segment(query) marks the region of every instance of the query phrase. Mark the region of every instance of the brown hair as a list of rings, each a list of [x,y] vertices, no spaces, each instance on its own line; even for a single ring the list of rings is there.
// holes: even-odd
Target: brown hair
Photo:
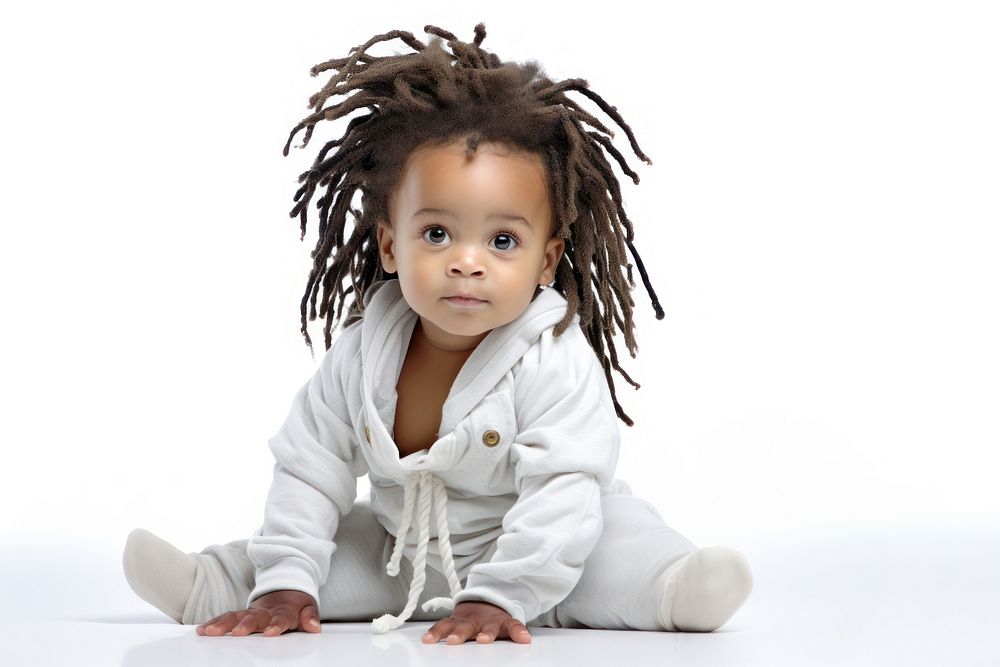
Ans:
[[[620,367],[613,340],[615,325],[623,332],[631,357],[636,357],[631,291],[635,286],[625,246],[634,257],[658,320],[665,317],[633,242],[633,225],[625,214],[619,184],[602,147],[636,184],[640,180],[611,141],[615,133],[564,94],[572,90],[584,94],[623,129],[636,156],[652,165],[619,113],[577,77],[553,83],[537,62],[509,63],[480,47],[487,30],[479,23],[472,43],[462,42],[451,33],[429,24],[423,30],[433,36],[427,45],[405,30],[392,30],[351,49],[347,56],[313,66],[311,76],[330,70],[337,72],[308,102],[313,111],[292,129],[282,153],[287,156],[294,134],[306,128],[301,148],[306,146],[318,121],[335,120],[364,107],[370,112],[351,118],[342,137],[325,143],[310,169],[301,174],[290,217],[300,216],[301,239],[305,237],[308,204],[317,187],[327,186],[315,206],[320,209],[319,236],[312,254],[313,264],[301,303],[301,332],[312,351],[306,319],[317,319],[316,304],[320,283],[324,289],[318,317],[326,319],[325,346],[331,348],[333,321],[340,321],[347,294],[355,293],[344,328],[363,316],[365,291],[372,283],[390,276],[383,273],[375,235],[376,223],[388,220],[388,202],[408,156],[418,145],[442,145],[464,138],[470,156],[480,142],[497,142],[539,154],[545,164],[552,200],[555,231],[564,241],[564,251],[557,267],[554,288],[567,299],[566,313],[552,333],[561,336],[579,310],[581,327],[602,364],[618,417],[629,426],[634,424],[618,403],[610,368],[614,367],[636,390],[640,386]],[[373,44],[398,38],[416,52],[379,57],[365,53]],[[344,241],[347,213],[355,220],[349,240]],[[361,210],[351,207],[355,192],[361,191]],[[345,95],[341,102],[322,107],[333,95]],[[451,54],[441,47],[445,38]],[[349,274],[350,287],[341,284]],[[337,248],[329,267],[326,261]]]

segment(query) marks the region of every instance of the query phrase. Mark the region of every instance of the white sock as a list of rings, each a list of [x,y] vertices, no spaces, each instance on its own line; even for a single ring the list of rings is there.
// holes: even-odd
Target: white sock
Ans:
[[[659,610],[659,621],[665,630],[709,632],[717,629],[727,622],[744,603],[752,589],[753,581],[747,560],[743,554],[735,549],[723,546],[701,547],[670,565],[658,581],[657,588],[662,594]]]
[[[182,551],[145,529],[137,528],[129,534],[123,554],[123,566],[126,578],[133,591],[141,598],[161,610],[176,622],[180,623],[183,612],[194,586],[196,567],[195,557]]]

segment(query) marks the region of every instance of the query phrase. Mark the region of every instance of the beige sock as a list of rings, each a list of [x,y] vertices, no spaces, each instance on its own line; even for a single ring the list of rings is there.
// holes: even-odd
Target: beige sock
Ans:
[[[168,542],[142,528],[137,528],[129,534],[123,554],[123,566],[126,578],[133,591],[141,598],[165,613],[176,622],[180,622],[186,604],[194,586],[196,567],[195,557],[178,549]]]
[[[744,603],[752,589],[753,581],[747,560],[743,554],[735,549],[723,546],[701,547],[670,565],[656,584],[662,595],[659,611],[661,624],[667,631],[686,631],[709,632],[717,629],[727,622]]]

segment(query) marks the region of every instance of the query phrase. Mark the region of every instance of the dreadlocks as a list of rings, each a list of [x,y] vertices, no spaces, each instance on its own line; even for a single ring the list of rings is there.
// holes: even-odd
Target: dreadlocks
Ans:
[[[633,242],[633,225],[624,212],[619,184],[602,147],[637,185],[639,178],[611,142],[614,132],[564,94],[575,90],[592,100],[625,131],[635,155],[652,165],[619,113],[578,78],[554,82],[543,74],[538,62],[508,63],[480,47],[487,30],[479,23],[472,43],[462,42],[451,33],[429,24],[423,30],[433,37],[426,45],[404,30],[392,30],[351,49],[347,55],[311,67],[312,77],[329,70],[337,72],[308,102],[314,111],[293,128],[282,152],[286,157],[295,134],[305,127],[304,148],[319,120],[335,120],[364,107],[371,112],[351,118],[342,137],[324,144],[310,169],[301,174],[290,217],[300,216],[301,241],[306,234],[307,205],[318,186],[327,190],[315,203],[320,212],[318,239],[312,254],[313,264],[301,303],[301,332],[312,352],[306,319],[314,320],[320,283],[324,291],[318,317],[325,318],[325,346],[331,348],[333,321],[340,321],[347,294],[355,293],[344,327],[363,317],[365,290],[384,277],[374,231],[379,220],[389,221],[388,203],[409,154],[420,145],[443,145],[464,137],[470,156],[479,144],[492,141],[538,153],[546,166],[553,208],[555,233],[564,240],[564,251],[557,267],[553,288],[565,297],[569,306],[552,334],[561,336],[579,310],[582,329],[602,364],[618,417],[631,427],[633,423],[618,402],[611,372],[612,366],[637,390],[639,385],[620,367],[613,340],[616,325],[623,333],[632,358],[637,354],[630,291],[635,288],[631,263],[626,262],[626,245],[634,258],[658,319],[665,317]],[[398,38],[416,52],[379,57],[365,53],[373,44]],[[349,239],[344,241],[347,213],[355,220]],[[361,191],[361,210],[350,207],[356,191]],[[340,103],[322,107],[334,95],[346,96]],[[351,284],[345,290],[342,279],[349,274]],[[441,47],[444,38],[452,54]],[[334,318],[329,314],[339,299]],[[627,269],[627,285],[620,268]]]

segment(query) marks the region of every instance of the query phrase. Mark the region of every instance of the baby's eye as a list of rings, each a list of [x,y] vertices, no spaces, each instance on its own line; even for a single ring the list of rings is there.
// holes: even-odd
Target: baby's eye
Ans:
[[[514,232],[501,231],[494,237],[500,245],[498,245],[498,249],[502,251],[509,251],[518,245],[520,245],[520,240]]]
[[[442,227],[435,225],[431,225],[422,230],[421,236],[426,239],[429,231],[430,232],[434,240],[428,239],[433,245],[438,245],[445,240],[441,238],[441,234],[447,237],[447,232]]]

